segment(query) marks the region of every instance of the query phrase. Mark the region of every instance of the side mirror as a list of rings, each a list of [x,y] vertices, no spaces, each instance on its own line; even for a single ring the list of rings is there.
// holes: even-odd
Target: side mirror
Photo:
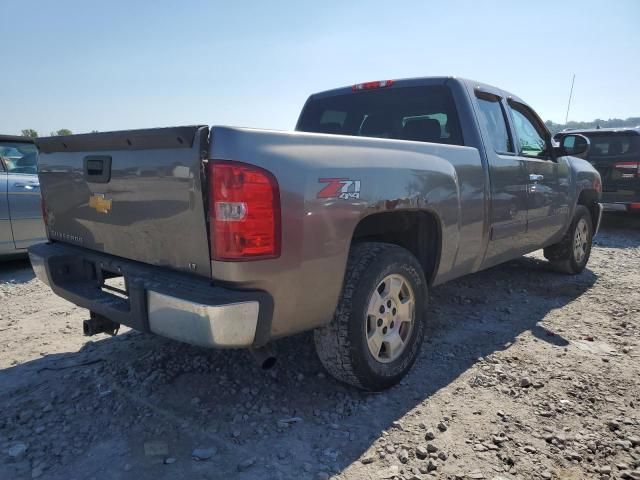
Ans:
[[[579,134],[567,134],[562,137],[560,141],[560,156],[572,156],[583,159],[586,159],[588,155],[590,147],[590,142],[588,138]]]

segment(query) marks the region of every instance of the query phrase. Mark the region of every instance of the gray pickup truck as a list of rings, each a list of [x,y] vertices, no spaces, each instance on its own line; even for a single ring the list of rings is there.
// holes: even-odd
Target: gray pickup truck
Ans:
[[[584,270],[601,216],[599,173],[584,159],[590,142],[567,135],[558,147],[536,113],[515,95],[478,82],[442,77],[370,82],[312,95],[304,106],[295,131],[196,126],[101,133],[39,139],[39,171],[49,242],[28,249],[36,275],[60,296],[91,311],[84,333],[116,332],[120,324],[192,344],[209,347],[249,348],[265,366],[272,363],[269,344],[274,339],[314,328],[316,351],[328,371],[340,380],[363,389],[380,390],[399,382],[415,361],[425,334],[427,295],[431,287],[543,248],[546,257],[560,270],[574,275]]]

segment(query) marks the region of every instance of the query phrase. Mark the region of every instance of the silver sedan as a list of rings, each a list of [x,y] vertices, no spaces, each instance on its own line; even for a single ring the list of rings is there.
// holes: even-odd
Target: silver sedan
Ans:
[[[46,241],[46,235],[41,210],[40,188],[37,173],[37,149],[33,141],[27,138],[0,135],[0,258],[17,255],[25,254],[27,246]]]

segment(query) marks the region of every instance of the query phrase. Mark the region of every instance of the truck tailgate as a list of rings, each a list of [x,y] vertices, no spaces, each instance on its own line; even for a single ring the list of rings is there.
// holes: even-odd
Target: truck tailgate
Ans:
[[[208,149],[208,127],[204,126],[181,127],[99,133],[39,139],[39,175],[50,239],[77,245],[93,250],[159,266],[165,266],[210,277],[210,256],[203,191],[204,174],[202,160]]]

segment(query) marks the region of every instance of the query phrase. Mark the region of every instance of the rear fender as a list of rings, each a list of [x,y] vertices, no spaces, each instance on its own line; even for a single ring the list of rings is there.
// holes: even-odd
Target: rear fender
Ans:
[[[280,337],[326,324],[330,321],[339,299],[353,234],[361,220],[378,213],[400,211],[430,211],[439,218],[444,241],[438,273],[451,269],[457,255],[459,242],[460,190],[455,164],[481,167],[477,149],[464,147],[394,140],[294,132],[282,132],[214,127],[210,158],[240,161],[257,165],[271,172],[279,183],[282,217],[282,253],[280,258],[248,262],[212,262],[212,274],[214,281],[268,292],[274,298],[274,315],[272,325],[272,337]]]

